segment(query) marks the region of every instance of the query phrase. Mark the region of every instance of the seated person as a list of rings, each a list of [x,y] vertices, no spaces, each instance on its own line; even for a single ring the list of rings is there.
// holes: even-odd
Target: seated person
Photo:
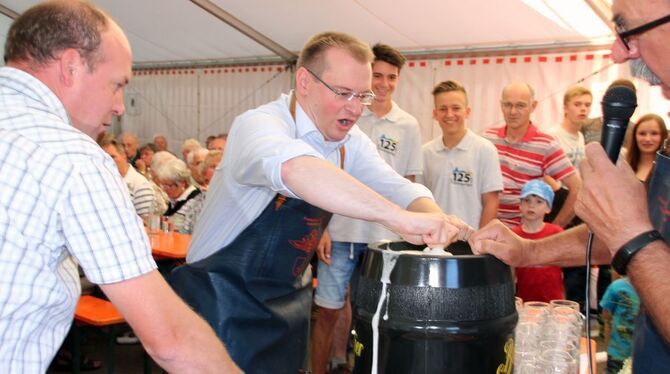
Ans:
[[[219,164],[221,163],[223,156],[223,152],[216,150],[210,150],[206,157],[203,166],[202,164],[203,169],[202,174],[206,185],[209,185]]]
[[[144,218],[149,214],[155,199],[154,195],[154,191],[150,182],[131,165],[123,148],[111,135],[106,135],[99,139],[99,144],[107,154],[109,154],[114,161],[122,177],[128,188],[132,202],[138,215]]]
[[[139,148],[140,158],[135,162],[135,166],[138,172],[139,172],[149,179],[151,178],[150,173],[150,168],[153,156],[156,152],[156,146],[152,143],[148,143]]]
[[[196,202],[194,198],[202,192],[190,183],[190,172],[185,163],[178,159],[174,158],[163,163],[154,171],[157,183],[165,192],[169,198],[168,209],[163,215],[167,217],[174,226],[175,231],[183,233],[191,233],[193,228],[185,218],[190,215],[190,211],[193,209]]]
[[[187,157],[187,164],[191,172],[192,184],[202,191],[205,191],[207,188],[207,184],[205,180],[202,171],[205,169],[201,166],[205,164],[204,163],[206,157],[210,151],[205,148],[198,148],[190,152]]]
[[[197,139],[191,138],[185,140],[182,144],[181,150],[183,159],[186,163],[187,162],[189,154],[193,151],[198,149],[201,148],[201,144],[199,143]]]

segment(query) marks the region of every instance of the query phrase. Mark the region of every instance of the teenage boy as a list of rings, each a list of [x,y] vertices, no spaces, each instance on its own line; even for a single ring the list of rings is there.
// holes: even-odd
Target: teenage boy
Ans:
[[[456,81],[449,80],[440,83],[433,89],[434,103],[433,117],[438,122],[443,135],[423,145],[423,174],[419,179],[433,194],[437,203],[444,211],[457,216],[473,227],[482,227],[497,216],[499,194],[503,187],[502,176],[497,151],[494,145],[489,141],[469,130],[465,123],[471,111],[465,88]]]

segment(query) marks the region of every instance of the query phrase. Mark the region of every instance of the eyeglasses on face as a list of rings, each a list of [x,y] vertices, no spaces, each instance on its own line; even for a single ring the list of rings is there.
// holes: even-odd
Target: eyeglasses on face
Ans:
[[[627,50],[630,50],[629,43],[629,38],[633,36],[638,35],[653,29],[666,23],[670,22],[670,14],[665,16],[657,19],[634,28],[630,30],[625,30],[622,25],[620,20],[615,20],[615,26],[616,32],[619,38]]]
[[[316,74],[309,69],[305,67],[306,70],[316,79],[331,91],[333,92],[338,100],[351,102],[355,97],[363,105],[370,105],[374,102],[375,97],[374,93],[370,92],[365,92],[359,93],[348,90],[343,90],[335,88],[331,86],[324,81]]]

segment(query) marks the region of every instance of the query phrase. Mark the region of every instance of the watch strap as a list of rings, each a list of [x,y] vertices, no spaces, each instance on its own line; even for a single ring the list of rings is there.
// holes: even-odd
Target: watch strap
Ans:
[[[638,235],[622,246],[616,253],[612,261],[611,265],[619,274],[624,275],[626,274],[626,269],[633,256],[648,244],[658,240],[663,240],[663,238],[659,231],[655,230],[651,230]]]

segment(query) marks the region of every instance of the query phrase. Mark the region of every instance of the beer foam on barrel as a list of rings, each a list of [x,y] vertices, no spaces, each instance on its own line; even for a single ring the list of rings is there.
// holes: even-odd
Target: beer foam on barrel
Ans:
[[[385,300],[388,306],[387,293],[387,286],[390,282],[390,275],[396,263],[400,253],[387,249],[381,251],[383,259],[382,275],[381,276],[382,288],[376,311],[372,318],[371,322],[373,335],[373,350],[372,367],[371,374],[377,374],[378,370],[379,332],[379,325],[380,313]],[[385,321],[388,317],[386,315]]]

